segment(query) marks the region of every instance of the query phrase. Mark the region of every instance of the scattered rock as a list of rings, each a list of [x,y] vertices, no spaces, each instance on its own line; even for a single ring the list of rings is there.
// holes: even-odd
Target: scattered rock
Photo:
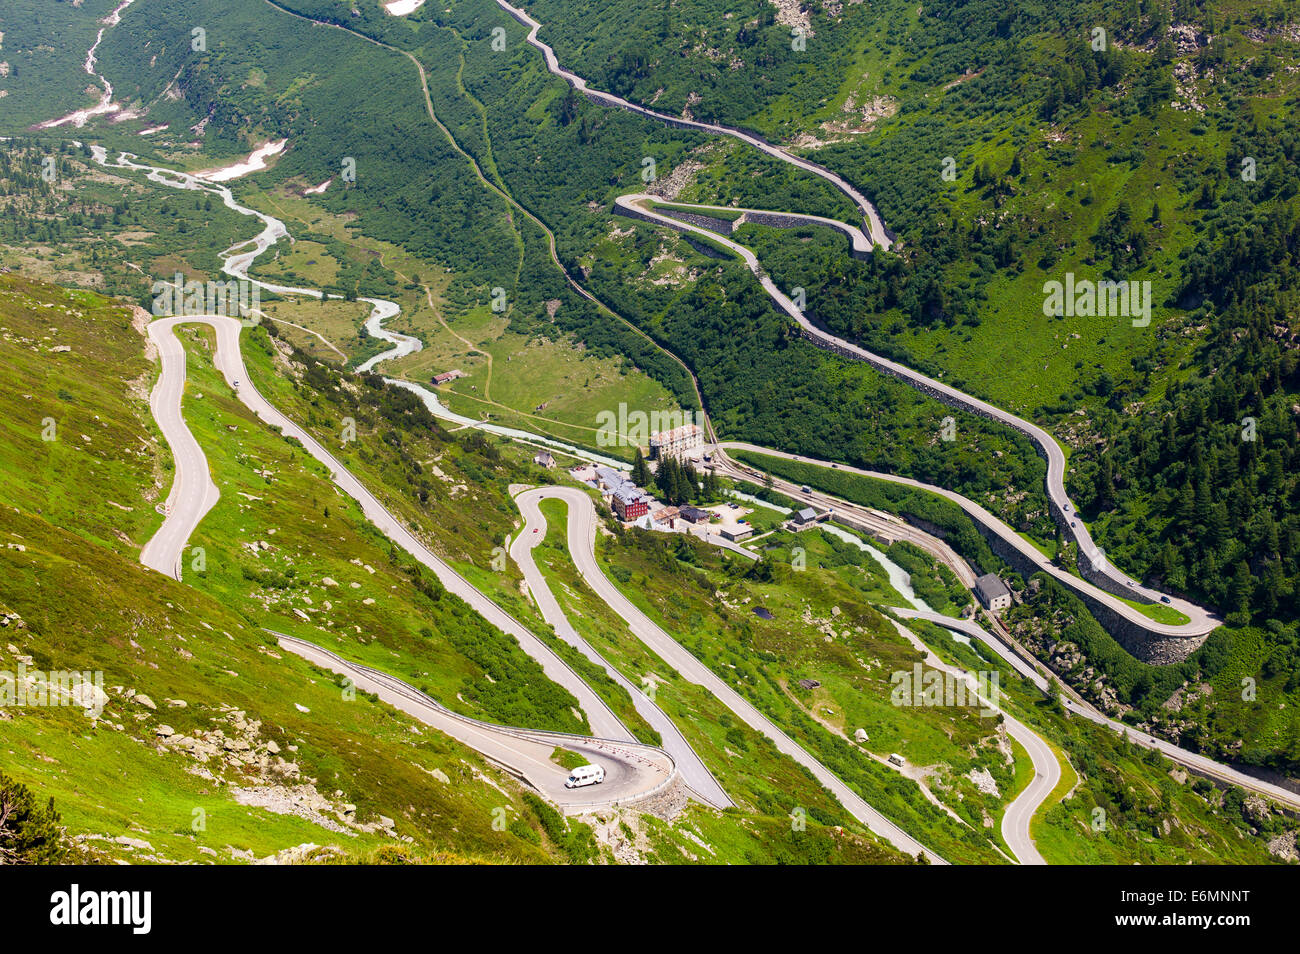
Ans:
[[[1268,843],[1268,850],[1271,855],[1287,862],[1295,862],[1300,859],[1300,854],[1297,850],[1297,832],[1293,830],[1275,835]]]
[[[971,781],[980,792],[1000,798],[1000,792],[997,784],[990,771],[986,768],[973,769],[966,773],[966,777]]]

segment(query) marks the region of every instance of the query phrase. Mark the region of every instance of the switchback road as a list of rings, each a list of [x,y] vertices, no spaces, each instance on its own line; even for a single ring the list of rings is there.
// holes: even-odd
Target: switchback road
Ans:
[[[704,801],[718,808],[730,807],[734,804],[671,719],[636,685],[601,656],[573,627],[535,561],[532,551],[546,539],[548,524],[538,505],[545,499],[569,500],[568,494],[558,488],[536,488],[519,494],[514,498],[526,522],[509,546],[509,554],[521,569],[530,593],[543,617],[555,630],[556,634],[606,671],[610,677],[628,692],[638,713],[660,734],[664,748],[674,759],[685,783]],[[570,547],[583,527],[580,507],[568,506]]]
[[[239,348],[240,320],[222,316],[164,317],[150,323],[149,334],[159,351],[163,369],[151,398],[151,407],[176,459],[172,506],[166,520],[141,553],[150,555],[146,564],[179,579],[179,563],[190,533],[216,501],[214,485],[208,493],[204,486],[212,484],[206,461],[183,420],[181,408],[185,377],[184,351],[174,332],[177,325],[187,323],[209,324],[216,332],[217,350],[213,361],[242,402],[266,424],[299,441],[309,454],[329,469],[334,484],[358,502],[367,518],[396,544],[435,573],[442,585],[499,629],[514,637],[525,651],[538,662],[549,679],[573,693],[586,715],[595,737],[602,742],[639,745],[632,734],[597,694],[544,643],[430,551],[314,438],[267,402],[250,381]],[[671,765],[671,756],[662,756]]]
[[[521,778],[569,813],[638,802],[665,790],[676,776],[673,760],[660,750],[646,745],[495,725],[455,713],[410,685],[380,671],[351,662],[306,640],[274,632],[282,648],[324,669],[346,676],[359,691],[376,695],[382,701],[449,735]],[[570,772],[551,759],[556,746],[576,753],[605,769],[605,779],[599,785],[570,789],[563,784]]]
[[[828,789],[854,818],[901,850],[913,856],[923,853],[932,863],[944,863],[942,859],[882,815],[847,785],[642,612],[608,579],[597,562],[594,549],[597,518],[594,503],[586,491],[571,487],[547,487],[541,495],[563,500],[569,506],[569,546],[572,559],[583,580],[628,626],[631,632],[649,649],[687,680],[705,688],[752,729],[768,737],[780,751],[808,769],[820,783]]]

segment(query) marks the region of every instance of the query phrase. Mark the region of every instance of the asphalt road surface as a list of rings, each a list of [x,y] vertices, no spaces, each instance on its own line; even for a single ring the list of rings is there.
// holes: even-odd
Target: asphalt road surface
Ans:
[[[1040,427],[945,384],[828,333],[816,326],[763,270],[755,254],[745,246],[715,232],[668,216],[652,208],[657,197],[641,194],[617,196],[615,206],[678,231],[700,235],[733,251],[743,260],[775,303],[815,340],[852,359],[862,361],[923,391],[971,412],[998,421],[1019,431],[1036,443],[1048,464],[1046,491],[1050,501],[1067,520],[1069,534],[1077,542],[1081,558],[1092,560],[1097,570],[1137,601],[1165,602],[1164,595],[1133,580],[1107,560],[1076,513],[1064,489],[1065,455],[1052,436]],[[1222,622],[1206,609],[1176,597],[1167,597],[1167,603],[1188,617],[1189,623],[1177,625],[1156,622],[1097,586],[1054,567],[1048,559],[998,519],[960,494],[897,476],[860,471],[841,465],[841,469],[912,485],[947,497],[1068,585],[1102,597],[1126,619],[1156,635],[1200,639]],[[794,455],[752,447],[756,451],[805,460]],[[752,446],[722,443],[719,448]],[[811,461],[828,467],[829,462]]]
[[[515,499],[526,523],[509,547],[510,556],[521,568],[530,593],[544,618],[555,630],[556,634],[606,671],[613,680],[627,690],[638,712],[661,736],[664,748],[673,758],[687,786],[704,801],[718,808],[726,808],[734,804],[675,724],[648,696],[607,661],[575,630],[560,606],[534,559],[532,551],[545,539],[548,526],[538,504],[546,498],[570,501],[572,493],[583,494],[569,488],[546,487],[523,491]],[[582,527],[579,508],[570,504],[568,533],[571,547]]]
[[[892,247],[893,239],[885,228],[875,208],[863,194],[840,176],[826,168],[789,152],[746,130],[683,118],[660,112],[632,103],[613,94],[590,87],[585,79],[560,66],[554,50],[537,37],[541,24],[524,11],[502,0],[497,0],[499,6],[529,30],[527,42],[542,52],[548,70],[594,101],[632,112],[677,128],[687,128],[738,139],[781,161],[824,179],[853,201],[858,208],[874,243],[884,248]]]
[[[599,807],[634,803],[665,789],[676,775],[672,758],[650,746],[601,740],[564,733],[538,732],[491,724],[457,714],[395,677],[346,660],[310,642],[276,632],[280,646],[322,668],[348,677],[359,691],[374,694],[383,701],[452,737],[523,779],[567,812],[581,811]],[[606,769],[603,783],[569,790],[564,784],[570,772],[550,759],[555,747],[565,748]]]
[[[1030,782],[1007,807],[1004,813],[1001,828],[1003,838],[1020,864],[1047,865],[1046,861],[1038,851],[1030,834],[1030,824],[1035,813],[1061,780],[1062,772],[1059,762],[1047,743],[1031,729],[1000,707],[996,698],[977,696],[985,705],[981,712],[1001,714],[1008,735],[1023,746],[1029,754],[1034,773]],[[960,668],[946,663],[930,650],[928,646],[906,627],[894,621],[899,633],[923,654],[925,664],[966,682],[971,690],[979,686],[973,676]]]
[[[156,321],[149,326],[148,333],[160,356],[161,373],[150,397],[151,412],[172,452],[175,466],[172,486],[166,501],[164,522],[142,549],[141,563],[176,579],[181,579],[183,550],[201,520],[219,500],[219,491],[212,479],[204,453],[183,420],[181,406],[186,377],[185,351],[169,326]]]
[[[837,470],[913,487],[946,498],[959,506],[970,517],[996,534],[1007,543],[1036,563],[1040,569],[1078,592],[1086,593],[1103,602],[1125,618],[1152,635],[1196,639],[1206,635],[1219,625],[1219,619],[1202,608],[1181,599],[1172,599],[1170,605],[1186,614],[1190,622],[1183,624],[1159,623],[1113,595],[1057,566],[1004,522],[978,504],[953,491],[897,475],[860,469],[844,464],[835,464]],[[829,462],[740,442],[722,442],[716,447],[722,452],[738,449],[829,468],[833,465]],[[819,505],[838,510],[846,506],[846,502],[815,491],[812,495],[801,495],[818,501]]]
[[[858,821],[899,849],[911,855],[923,854],[933,863],[944,863],[942,859],[871,807],[867,802],[646,616],[610,582],[596,561],[594,547],[597,518],[593,502],[585,491],[575,488],[554,488],[556,494],[569,504],[569,540],[572,559],[583,579],[608,606],[626,622],[632,633],[665,662],[689,681],[705,688],[750,727],[771,739],[780,751],[808,769]]]
[[[430,551],[349,472],[309,434],[269,404],[249,381],[239,348],[240,321],[221,316],[159,318],[149,325],[149,336],[158,346],[163,369],[151,399],[151,408],[176,458],[172,512],[141,553],[150,555],[146,564],[174,577],[189,534],[216,501],[216,487],[212,486],[205,459],[180,415],[185,376],[185,353],[174,332],[178,323],[208,324],[216,330],[217,350],[213,361],[242,402],[267,424],[300,441],[308,453],[327,466],[336,485],[359,502],[366,517],[387,536],[435,573],[444,586],[495,626],[514,637],[541,666],[548,677],[576,696],[596,737],[607,741],[637,744],[633,735],[592,689],[547,646]]]
[[[1137,730],[1133,727],[1109,718],[1078,697],[1071,697],[1067,687],[1062,686],[1062,703],[1067,711],[1106,727],[1140,745],[1160,751],[1171,760],[1204,776],[1228,783],[1270,798],[1294,811],[1300,811],[1300,794],[1263,780],[1232,767]],[[1048,690],[1049,680],[1036,668],[1025,661],[1007,644],[974,621],[944,616],[937,613],[896,607],[891,610],[901,617],[924,619],[954,631],[979,639],[1044,692]]]

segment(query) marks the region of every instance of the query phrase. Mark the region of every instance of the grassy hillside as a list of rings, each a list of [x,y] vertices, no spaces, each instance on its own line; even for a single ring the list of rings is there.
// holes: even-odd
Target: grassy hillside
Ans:
[[[1070,489],[1112,559],[1131,572],[1232,614],[1226,657],[1193,678],[1254,679],[1293,703],[1300,544],[1296,499],[1295,225],[1296,139],[1287,122],[1296,105],[1294,5],[1260,2],[1027,5],[885,2],[808,10],[808,51],[790,50],[790,28],[767,3],[605,4],[594,28],[589,4],[530,3],[563,59],[599,84],[662,108],[752,126],[833,167],[864,188],[902,239],[896,251],[859,264],[821,230],[783,232],[749,227],[742,233],[783,287],[805,287],[812,312],[830,327],[1051,426],[1071,453]],[[650,338],[688,364],[722,435],[916,476],[972,495],[1049,549],[1054,536],[1041,493],[1042,465],[1025,441],[987,422],[957,414],[959,441],[936,440],[945,408],[795,339],[747,272],[664,232],[610,215],[613,195],[643,188],[643,160],[655,159],[666,197],[849,214],[826,185],[748,151],[590,104],[547,75],[516,24],[488,0],[426,6],[409,18],[390,18],[376,4],[294,0],[287,5],[409,52],[427,69],[433,123],[412,61],[341,30],[313,27],[271,3],[138,0],[100,57],[124,100],[150,111],[132,122],[85,132],[192,169],[278,136],[291,143],[272,171],[236,187],[248,203],[291,210],[308,245],[268,266],[268,273],[317,278],[342,292],[401,297],[413,328],[439,336],[437,348],[406,366],[412,377],[464,362],[472,377],[457,384],[457,409],[512,415],[581,441],[588,415],[623,398],[693,404],[688,377]],[[303,369],[276,382],[276,395],[319,434],[336,434],[340,412],[361,409],[368,439],[346,449],[350,464],[385,486],[402,513],[522,617],[531,612],[486,563],[513,520],[502,485],[527,470],[493,460],[491,446],[447,445],[410,404],[367,383],[355,394],[315,362],[281,353]],[[131,242],[165,275],[176,261],[209,270],[231,224],[225,214],[151,187],[109,186],[69,152],[62,167],[88,182],[49,190],[35,178],[44,142],[0,170],[20,195],[8,223],[21,265],[74,282],[103,271],[136,299],[150,275],[130,275]],[[1152,282],[1153,322],[1043,315],[1043,284],[1065,276]],[[1226,691],[1188,701],[1216,748],[1260,738],[1251,760],[1294,772],[1280,725],[1256,703],[1237,708]],[[1134,678],[1125,658],[1097,649],[1086,654],[1148,719],[1177,687],[1165,677]],[[637,330],[583,302],[550,260],[546,232],[478,180],[473,167],[553,230],[560,262]],[[360,317],[285,309],[283,317],[329,333],[350,358],[372,353],[375,344],[346,334]],[[258,589],[281,618],[325,595],[292,583]],[[559,373],[575,339],[600,361],[596,394],[572,397],[586,364]],[[230,594],[269,557],[229,556],[211,585]],[[424,596],[395,569],[390,583],[413,602],[388,622],[409,633]],[[304,188],[338,176],[345,155],[358,159],[358,181],[306,199]],[[450,502],[460,482],[483,495],[472,516]],[[201,19],[211,40],[208,51],[191,51],[188,30]],[[137,137],[139,127],[167,121],[172,128],[160,139]],[[505,315],[486,308],[493,287],[508,293]],[[649,375],[619,388],[629,359]],[[219,406],[208,428],[242,425]],[[490,49],[492,27],[506,27],[507,51]],[[304,560],[313,576],[349,570]],[[275,526],[274,515],[248,501],[261,526]],[[1090,47],[1093,26],[1106,29],[1106,49]],[[1170,716],[1157,728],[1190,734]],[[287,465],[265,445],[257,458]]]
[[[185,415],[206,451],[222,496],[186,551],[184,585],[140,567],[137,550],[159,521],[150,504],[171,479],[143,400],[152,372],[129,309],[98,296],[0,275],[0,344],[11,376],[7,417],[21,421],[25,404],[56,419],[55,440],[15,431],[0,526],[0,610],[3,668],[101,672],[107,703],[98,721],[71,707],[6,707],[0,711],[9,745],[0,769],[43,799],[52,795],[83,860],[243,862],[281,852],[297,861],[576,862],[617,860],[895,862],[898,855],[859,835],[826,827],[840,820],[832,806],[796,837],[780,836],[779,804],[729,817],[694,808],[670,823],[622,810],[568,822],[472,752],[365,696],[351,698],[338,679],[280,651],[264,626],[292,632],[404,678],[463,711],[502,722],[586,731],[571,696],[548,682],[531,660],[378,536],[302,451],[250,417],[210,366],[211,333],[182,329],[189,354]],[[369,475],[420,465],[401,448],[403,433],[424,453],[439,447],[429,469],[452,486],[443,494],[405,498],[434,524],[430,536],[471,546],[473,524],[458,525],[522,467],[473,436],[464,447],[423,417],[420,428],[397,420],[405,391],[360,395],[349,385]],[[326,413],[335,389],[325,369],[257,330],[245,350],[254,380],[289,410]],[[392,417],[382,440],[370,427],[386,413]],[[119,446],[139,446],[135,456],[120,455]],[[47,494],[42,479],[57,471]],[[504,809],[507,829],[493,824]],[[365,450],[372,439],[387,452]]]
[[[0,346],[6,353],[5,419],[13,423],[0,523],[0,605],[4,610],[3,669],[101,671],[107,704],[98,722],[70,707],[5,707],[3,770],[45,797],[53,795],[69,830],[106,858],[237,861],[313,842],[359,856],[405,836],[415,852],[502,861],[543,861],[556,856],[538,834],[542,826],[511,782],[468,750],[363,697],[349,702],[333,679],[278,651],[243,597],[180,585],[138,565],[138,548],[161,520],[152,508],[169,477],[142,400],[151,372],[128,309],[99,297],[2,275],[0,279]],[[492,830],[492,808],[502,806],[535,836]],[[43,442],[36,413],[56,419],[55,440]],[[206,539],[215,573],[222,562],[221,543]],[[233,510],[238,497],[228,485],[223,504]],[[380,815],[394,820],[396,835],[385,834]],[[435,770],[454,782],[438,783]]]
[[[102,19],[115,9],[122,0],[84,0],[80,3],[48,2],[44,0],[11,0],[0,11],[0,63],[8,68],[0,71],[0,87],[5,126],[12,129],[62,116],[74,110],[94,106],[98,101],[102,90],[84,70],[87,51],[94,41]]]
[[[713,548],[668,543],[659,535],[633,530],[605,540],[597,553],[622,591],[701,659],[887,814],[927,834],[930,845],[953,861],[995,861],[1002,806],[1023,783],[1024,752],[1014,763],[997,719],[981,718],[978,710],[943,707],[901,708],[888,704],[891,671],[909,667],[919,658],[871,604],[880,599],[881,572],[871,557],[845,543],[808,532],[767,538],[760,564],[742,563]],[[1220,792],[1101,728],[1070,717],[988,651],[958,642],[937,626],[912,626],[934,652],[972,672],[998,672],[1005,705],[1058,749],[1080,775],[1078,785],[1045,806],[1034,824],[1039,847],[1052,863],[1152,863],[1267,862],[1274,839],[1283,856],[1295,822],[1236,791]],[[924,797],[916,783],[886,768],[880,760],[895,750],[922,772],[928,790],[963,821],[956,821]],[[997,782],[999,796],[977,790],[969,774],[985,770]],[[847,741],[856,727],[865,727],[870,740],[860,746]],[[802,547],[805,570],[796,571],[792,561],[792,546]],[[798,681],[812,677],[822,685],[806,690]],[[768,621],[752,612],[761,605],[774,616]],[[677,690],[666,685],[659,690],[672,702]]]

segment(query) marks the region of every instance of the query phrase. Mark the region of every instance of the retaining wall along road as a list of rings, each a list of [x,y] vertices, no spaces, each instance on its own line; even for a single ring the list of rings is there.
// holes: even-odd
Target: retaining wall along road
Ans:
[[[1163,665],[1182,661],[1204,642],[1208,634],[1187,637],[1165,636],[1153,633],[1118,613],[1109,605],[1085,590],[1070,591],[1081,600],[1103,628],[1133,656],[1147,663]],[[973,520],[975,526],[989,543],[993,552],[1027,580],[1043,569],[998,534],[978,520]],[[942,529],[931,526],[929,530],[937,536],[943,537]]]

